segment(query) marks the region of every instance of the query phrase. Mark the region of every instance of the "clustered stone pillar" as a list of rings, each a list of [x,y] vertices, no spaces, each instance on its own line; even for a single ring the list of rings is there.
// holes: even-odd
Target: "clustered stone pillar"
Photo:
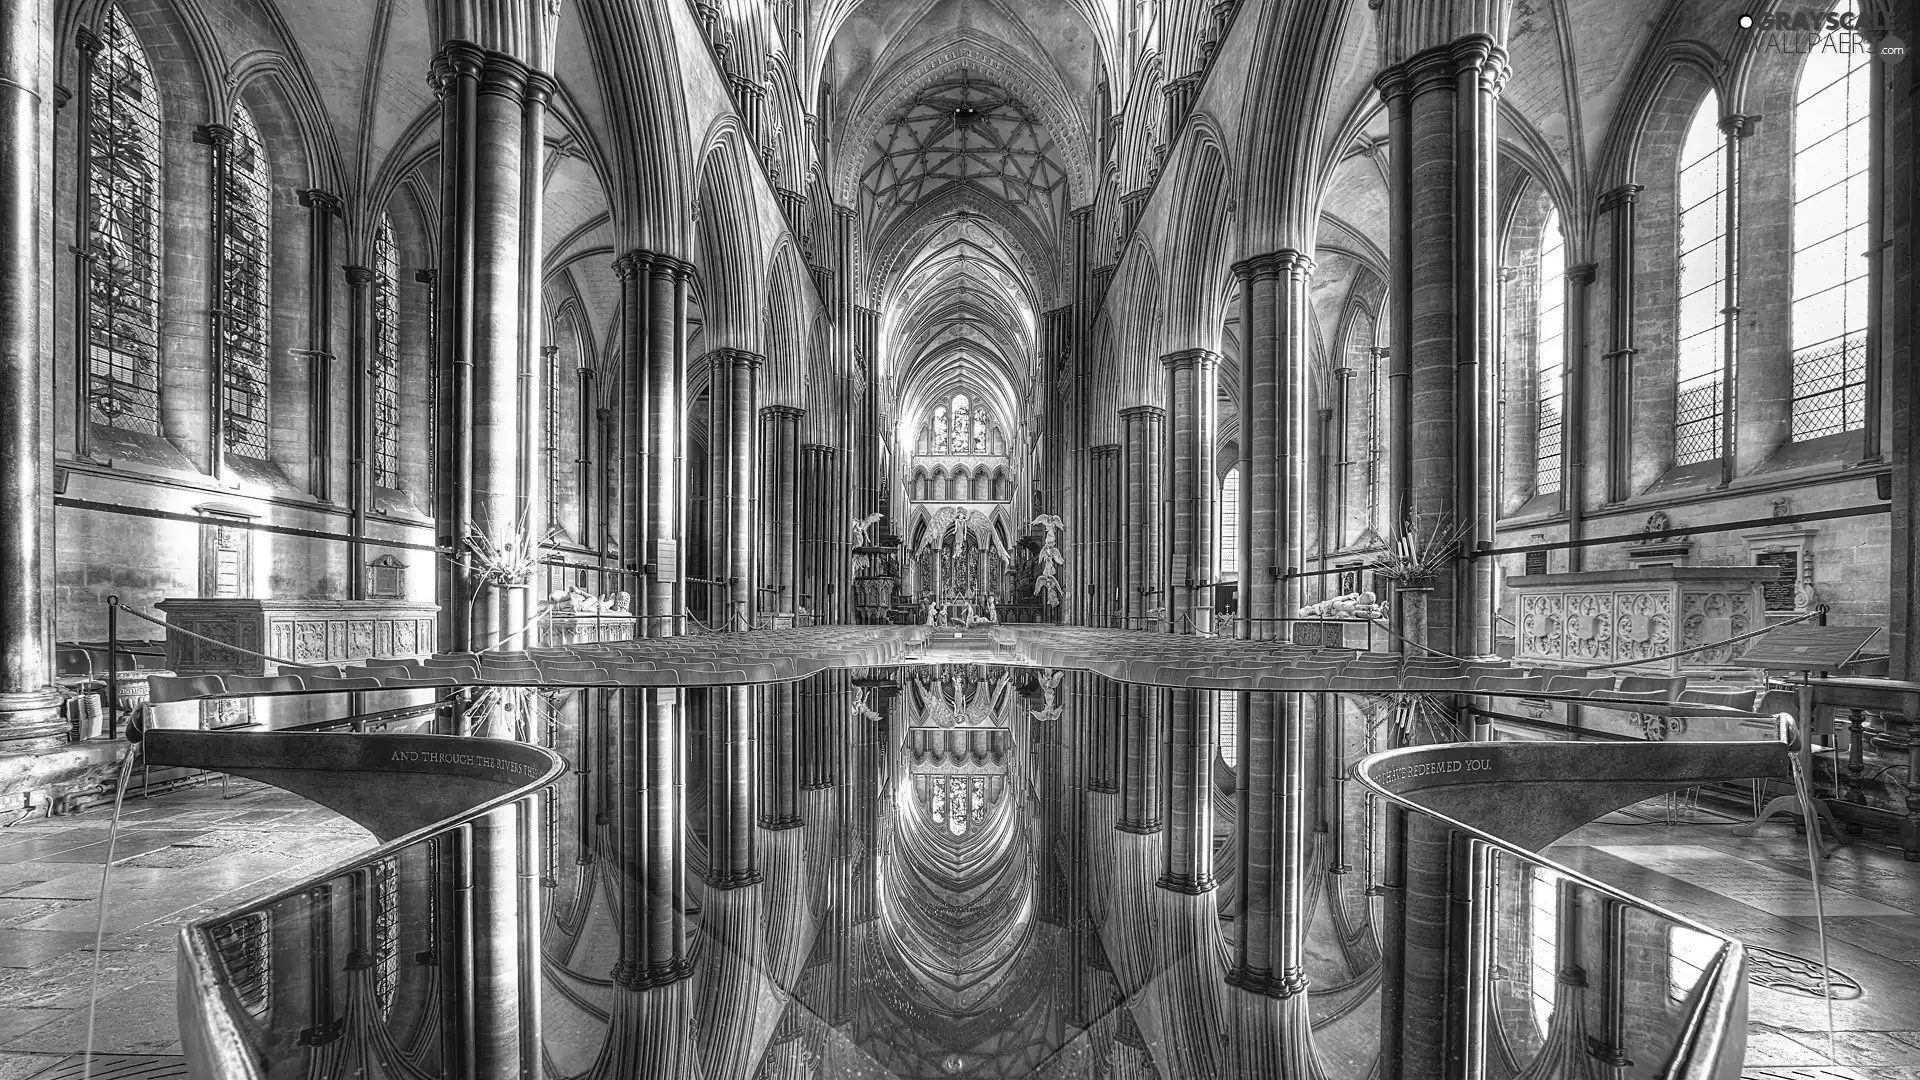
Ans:
[[[1160,689],[1167,719],[1168,746],[1163,871],[1157,883],[1163,889],[1195,895],[1212,890],[1216,884],[1213,872],[1214,853],[1213,765],[1217,743],[1215,691],[1184,688]]]
[[[620,956],[612,970],[612,980],[631,990],[642,990],[675,982],[692,975],[693,965],[686,929],[685,843],[682,690],[629,688],[619,691],[621,714],[616,757],[617,851],[623,859]]]
[[[1508,70],[1504,49],[1490,37],[1477,34],[1421,51],[1380,73],[1375,83],[1388,106],[1394,196],[1405,209],[1405,229],[1394,233],[1397,295],[1395,378],[1405,377],[1408,411],[1392,413],[1396,458],[1404,455],[1405,474],[1390,494],[1399,520],[1403,506],[1430,526],[1444,519],[1468,528],[1460,547],[1470,552],[1485,535],[1483,516],[1491,501],[1483,465],[1483,379],[1494,363],[1497,285],[1495,175],[1498,92]],[[1427,645],[1458,656],[1492,652],[1492,628],[1473,600],[1491,593],[1492,560],[1458,559],[1453,572],[1441,574],[1427,600]]]
[[[715,629],[748,630],[755,626],[754,570],[756,534],[758,441],[757,372],[763,358],[748,352],[724,348],[709,355],[709,390],[711,405],[709,487],[711,569],[716,579],[724,575],[727,609],[724,620],[715,612]]]
[[[1164,716],[1159,688],[1128,684],[1125,689],[1123,730],[1126,748],[1121,783],[1121,811],[1116,827],[1122,831],[1139,834],[1153,834],[1162,828],[1162,758],[1165,753]]]
[[[848,568],[843,537],[849,532],[843,462],[836,448],[818,444],[803,444],[800,448],[799,482],[800,532],[800,589],[817,624],[841,621],[839,614],[844,592],[841,582]]]
[[[52,263],[48,212],[52,194],[53,5],[45,0],[16,0],[0,16],[0,144],[8,148],[0,168],[0,394],[7,404],[0,408],[0,753],[33,752],[65,743],[65,727],[52,686],[49,559],[52,515],[52,419],[51,338],[42,316],[51,306]]]
[[[1156,627],[1155,609],[1163,608],[1161,564],[1161,485],[1165,411],[1155,406],[1139,406],[1120,411],[1125,433],[1124,452],[1125,513],[1123,526],[1125,555],[1125,599],[1126,627],[1130,629],[1151,629]]]
[[[758,687],[751,684],[709,688],[708,692],[707,802],[708,806],[708,885],[718,889],[735,889],[755,884],[764,879],[756,860],[756,804],[759,784]]]
[[[771,406],[762,410],[763,429],[762,474],[768,506],[762,532],[766,545],[760,558],[762,578],[773,593],[773,610],[789,616],[796,610],[798,541],[799,460],[800,456],[799,427],[805,411],[788,406]]]
[[[1395,266],[1389,496],[1397,525],[1415,513],[1429,529],[1442,519],[1467,528],[1460,547],[1470,552],[1487,533],[1484,514],[1492,502],[1481,423],[1485,412],[1482,378],[1493,370],[1496,312],[1496,105],[1507,68],[1503,44],[1484,33],[1414,50],[1375,79],[1388,110]],[[1458,854],[1443,825],[1390,809],[1384,837],[1382,1075],[1447,1076],[1456,1048],[1448,1037],[1462,1004],[1450,991],[1458,958],[1454,889]],[[1439,575],[1428,598],[1424,628],[1408,628],[1420,644],[1456,655],[1486,654],[1492,648],[1492,621],[1483,599],[1491,594],[1492,560],[1456,559],[1453,570]]]
[[[466,556],[464,567],[453,574],[448,606],[453,650],[473,651],[510,646],[525,624],[529,606],[524,588],[504,587],[489,581],[479,558],[466,551],[468,538],[481,538],[496,551],[524,554],[542,532],[525,490],[522,399],[529,366],[522,324],[532,302],[525,294],[538,286],[525,276],[523,221],[527,187],[539,185],[538,163],[524,161],[528,102],[540,100],[551,80],[514,57],[459,40],[446,42],[433,62],[432,81],[441,103],[442,220],[437,340],[444,387],[441,422],[446,461],[441,540]]]
[[[1633,363],[1636,350],[1633,343],[1633,304],[1637,197],[1642,187],[1636,184],[1623,184],[1600,195],[1595,211],[1608,217],[1608,231],[1606,304],[1608,312],[1604,375],[1605,474],[1604,501],[1608,503],[1624,502],[1631,493]]]
[[[623,347],[620,410],[624,418],[618,461],[619,489],[618,510],[603,509],[603,517],[620,522],[617,534],[624,561],[640,591],[635,610],[642,615],[640,629],[649,637],[672,636],[684,627],[683,553],[679,550],[684,482],[683,415],[686,360],[683,336],[690,264],[666,255],[635,249],[615,260],[614,268],[622,287]]]
[[[1306,414],[1310,330],[1309,285],[1313,261],[1300,251],[1284,249],[1236,264],[1247,345],[1240,372],[1241,426],[1241,529],[1238,549],[1243,595],[1235,628],[1237,636],[1263,640],[1282,636],[1279,620],[1296,615],[1300,602],[1300,578],[1289,576],[1303,568],[1305,555],[1307,421]]]
[[[1218,355],[1203,349],[1192,349],[1162,357],[1168,373],[1168,398],[1172,419],[1168,453],[1169,537],[1170,564],[1167,602],[1170,631],[1179,634],[1207,634],[1213,629],[1213,546],[1216,528],[1216,500],[1213,459],[1217,423],[1217,395]]]

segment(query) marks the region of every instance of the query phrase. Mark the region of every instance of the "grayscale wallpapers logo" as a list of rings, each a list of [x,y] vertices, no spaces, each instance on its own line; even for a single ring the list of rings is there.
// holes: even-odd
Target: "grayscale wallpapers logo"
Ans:
[[[1898,62],[1906,57],[1905,32],[1908,28],[1896,21],[1891,3],[1886,0],[1869,0],[1859,13],[1820,9],[1784,10],[1738,16],[1740,30],[1758,35],[1757,47],[1793,53],[1831,52],[1877,54],[1886,62]]]

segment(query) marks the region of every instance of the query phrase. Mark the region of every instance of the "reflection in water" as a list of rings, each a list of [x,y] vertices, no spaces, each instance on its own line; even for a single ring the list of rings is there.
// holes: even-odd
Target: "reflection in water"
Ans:
[[[1655,916],[1627,909],[1517,855],[1468,845],[1428,822],[1370,805],[1346,767],[1402,730],[1390,700],[1330,695],[1234,694],[1117,684],[1095,676],[978,664],[828,672],[797,683],[667,690],[578,691],[556,700],[547,738],[576,768],[535,802],[411,846],[216,926],[211,933],[250,1043],[272,1076],[499,1076],[598,1077],[1168,1077],[1441,1075],[1468,1054],[1487,1076],[1655,1076],[1662,1060],[1626,1060],[1627,1037],[1666,1046],[1716,954]],[[537,931],[488,917],[508,900],[538,892]],[[1469,996],[1487,1036],[1472,1049],[1448,1041]],[[1389,837],[1405,837],[1405,857],[1387,858]]]

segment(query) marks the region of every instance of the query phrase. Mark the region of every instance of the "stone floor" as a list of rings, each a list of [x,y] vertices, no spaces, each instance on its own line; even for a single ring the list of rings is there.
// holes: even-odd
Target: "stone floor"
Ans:
[[[1857,997],[1835,1002],[1835,1054],[1829,1058],[1821,1004],[1760,970],[1792,971],[1791,958],[1818,958],[1803,840],[1786,824],[1765,827],[1751,838],[1732,834],[1737,822],[1691,806],[1676,811],[1682,823],[1669,826],[1665,809],[1649,803],[1575,833],[1552,850],[1553,857],[1640,896],[1733,932],[1750,945],[1785,954],[1784,962],[1758,966],[1750,1001],[1748,1080],[1920,1080],[1920,876],[1920,865],[1906,862],[1885,838],[1861,838],[1824,864],[1832,966],[1862,988]],[[97,1023],[95,1078],[184,1076],[174,1009],[175,934],[178,923],[281,888],[373,845],[367,833],[331,812],[259,784],[215,783],[129,803],[118,845]],[[79,1078],[98,891],[108,820],[105,809],[70,817],[30,819],[0,830],[0,1080]],[[978,647],[962,638],[958,652]]]
[[[374,844],[369,834],[339,816],[276,789],[240,780],[215,782],[127,803],[116,849],[108,927],[103,949],[92,1076],[102,1078],[185,1076],[175,1013],[175,946],[178,924],[286,887]],[[86,1035],[88,991],[110,808],[64,817],[36,817],[0,830],[0,1080],[78,1076]]]
[[[1693,806],[1674,811],[1683,824],[1668,825],[1666,807],[1647,803],[1574,833],[1547,852],[1551,857],[1635,895],[1731,933],[1750,947],[1749,1036],[1745,1076],[1750,1080],[1920,1080],[1920,898],[1920,864],[1905,862],[1895,842],[1883,835],[1860,836],[1821,865],[1831,967],[1860,988],[1837,990],[1833,1009],[1836,1034],[1829,1056],[1825,1008],[1818,996],[1818,941],[1804,836],[1786,823],[1762,827],[1752,836],[1734,835],[1739,822]]]

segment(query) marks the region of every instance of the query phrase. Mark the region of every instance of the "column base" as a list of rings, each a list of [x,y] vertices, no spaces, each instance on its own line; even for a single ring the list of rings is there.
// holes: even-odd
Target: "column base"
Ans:
[[[1114,783],[1098,782],[1092,782],[1087,785],[1090,792],[1108,794],[1117,794],[1119,790],[1118,784]]]
[[[66,746],[69,742],[69,724],[61,714],[59,697],[49,689],[22,693],[0,694],[0,755],[34,753]]]
[[[1121,821],[1115,824],[1115,828],[1120,831],[1138,835],[1151,835],[1161,831],[1162,825],[1158,822],[1143,822]]]
[[[623,958],[615,964],[610,976],[612,981],[629,990],[645,990],[669,985],[687,979],[694,973],[694,963],[689,957],[662,964],[652,965]]]
[[[1172,892],[1188,895],[1201,895],[1214,890],[1218,883],[1210,876],[1194,879],[1189,879],[1163,874],[1156,882],[1157,887]]]
[[[803,783],[800,790],[807,791],[827,790],[831,789],[834,785],[832,781],[823,781],[825,782]]]
[[[1224,977],[1227,984],[1249,992],[1282,999],[1295,997],[1307,992],[1307,981],[1303,971],[1291,970],[1276,975],[1264,972],[1255,972],[1236,966]]]
[[[761,883],[765,877],[758,869],[724,877],[709,877],[706,882],[710,887],[722,890],[733,890],[747,887]]]
[[[759,823],[761,828],[768,831],[783,831],[801,827],[805,824],[802,819],[796,816],[781,818],[762,818]]]

